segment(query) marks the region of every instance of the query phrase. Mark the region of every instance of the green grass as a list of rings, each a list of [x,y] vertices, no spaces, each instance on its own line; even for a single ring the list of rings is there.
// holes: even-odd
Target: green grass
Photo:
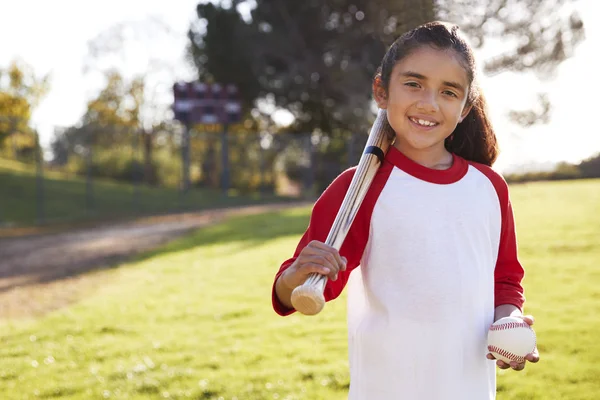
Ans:
[[[39,199],[36,189],[36,173],[33,167],[12,160],[0,159],[0,226],[28,226],[39,222],[50,223],[65,223],[158,214],[277,201],[284,200],[271,195],[234,195],[224,196],[220,190],[194,189],[183,195],[175,188],[158,188],[140,185],[136,188],[131,184],[96,179],[92,181],[91,199],[88,203],[85,178],[69,176],[58,172],[50,171],[44,172],[43,190],[43,210],[38,209]]]
[[[329,305],[316,317],[293,316],[285,318],[276,316],[270,306],[271,283],[278,264],[292,252],[308,221],[309,209],[305,208],[258,216],[240,217],[203,230],[114,269],[89,275],[100,283],[78,303],[38,319],[4,321],[0,327],[0,398],[5,399],[236,399],[240,400],[265,399],[345,399],[349,382],[345,322],[345,296]],[[498,399],[597,399],[600,392],[600,340],[600,265],[600,212],[600,180],[557,183],[538,183],[511,187],[516,214],[522,261],[526,268],[527,312],[534,315],[542,361],[521,372],[499,371]]]

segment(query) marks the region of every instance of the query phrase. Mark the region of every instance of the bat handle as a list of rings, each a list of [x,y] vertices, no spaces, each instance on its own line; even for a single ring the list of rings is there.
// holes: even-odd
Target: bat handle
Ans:
[[[386,153],[390,143],[389,138],[394,132],[387,120],[387,111],[381,108],[373,125],[363,154],[360,160],[331,228],[325,243],[331,246],[339,251],[349,230],[361,204],[382,161],[382,156]],[[303,284],[295,288],[291,295],[291,303],[296,310],[306,315],[315,315],[323,309],[325,303],[324,292],[328,277],[313,272]]]
[[[303,284],[294,289],[291,296],[291,301],[294,308],[303,314],[308,315],[314,315],[320,312],[323,308],[325,304],[324,291],[327,279],[327,276],[315,273],[312,273]]]

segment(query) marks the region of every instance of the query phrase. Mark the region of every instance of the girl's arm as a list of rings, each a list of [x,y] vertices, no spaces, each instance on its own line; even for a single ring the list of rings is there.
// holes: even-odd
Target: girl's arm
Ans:
[[[290,310],[294,308],[291,302],[291,295],[295,287],[291,287],[285,284],[282,278],[283,274],[275,281],[275,292],[277,299],[285,309],[289,309]]]
[[[336,281],[339,274],[346,270],[347,261],[345,257],[341,257],[339,253],[336,249],[321,242],[313,240],[303,249],[295,260],[278,278],[275,283],[275,290],[277,298],[285,308],[292,309],[291,295],[294,289],[303,284],[310,274],[315,273],[328,276],[331,281]]]
[[[495,308],[494,321],[496,321],[502,318],[511,316],[514,317],[522,317],[523,315],[519,308],[512,304],[504,304],[498,306]]]
[[[294,288],[303,283],[308,273],[297,273],[298,269],[303,268],[329,276],[324,293],[325,300],[329,301],[338,297],[347,283],[351,271],[358,266],[368,240],[371,217],[374,205],[390,172],[382,166],[378,172],[368,191],[339,252],[324,244],[356,170],[356,168],[347,170],[337,177],[318,199],[313,208],[309,226],[300,241],[292,258],[287,260],[282,263],[273,283],[272,302],[274,310],[280,315],[289,315],[295,311],[291,306],[290,295]],[[325,252],[330,261],[321,260],[312,263],[308,257],[315,257],[318,250],[322,251],[320,258]],[[304,257],[304,262],[299,258]]]
[[[494,187],[498,197],[501,214],[501,229],[497,260],[494,271],[495,289],[495,306],[512,305],[516,308],[522,311],[525,300],[523,288],[521,282],[524,276],[524,270],[518,259],[516,232],[512,207],[509,194],[508,186],[504,178],[489,167],[481,164],[471,162],[470,164],[476,168],[488,178]],[[506,307],[502,307],[501,312],[505,312]]]
[[[497,309],[500,308],[500,312],[521,312],[525,301],[524,290],[522,286],[522,280],[524,276],[524,270],[518,259],[517,246],[516,231],[513,212],[506,183],[502,181],[503,183],[498,191],[500,202],[502,217],[502,223],[498,256],[495,271],[495,302]],[[513,308],[508,307],[511,304]]]

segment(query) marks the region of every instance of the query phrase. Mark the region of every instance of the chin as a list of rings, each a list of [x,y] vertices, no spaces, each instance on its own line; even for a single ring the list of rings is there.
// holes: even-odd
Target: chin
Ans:
[[[425,150],[430,149],[436,147],[440,145],[439,141],[423,141],[415,140],[417,141],[411,140],[405,140],[404,143],[405,143],[411,148],[417,150]],[[444,146],[444,142],[442,139],[441,144],[443,146]]]

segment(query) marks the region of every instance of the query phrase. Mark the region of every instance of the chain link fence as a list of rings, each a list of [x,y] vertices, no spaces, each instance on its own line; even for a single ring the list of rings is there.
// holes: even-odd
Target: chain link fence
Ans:
[[[118,142],[112,145],[96,140],[77,141],[61,147],[60,140],[53,140],[52,152],[46,151],[44,158],[37,132],[26,133],[32,140],[15,140],[16,133],[4,136],[0,158],[0,226],[8,227],[26,225],[71,222],[86,220],[172,213],[248,204],[316,198],[341,171],[357,163],[367,138],[366,134],[347,134],[329,135],[302,133],[278,133],[238,131],[233,132],[190,130],[188,147],[183,133],[160,131],[149,133],[131,130],[123,133]],[[57,129],[56,138],[65,137],[65,129]]]

